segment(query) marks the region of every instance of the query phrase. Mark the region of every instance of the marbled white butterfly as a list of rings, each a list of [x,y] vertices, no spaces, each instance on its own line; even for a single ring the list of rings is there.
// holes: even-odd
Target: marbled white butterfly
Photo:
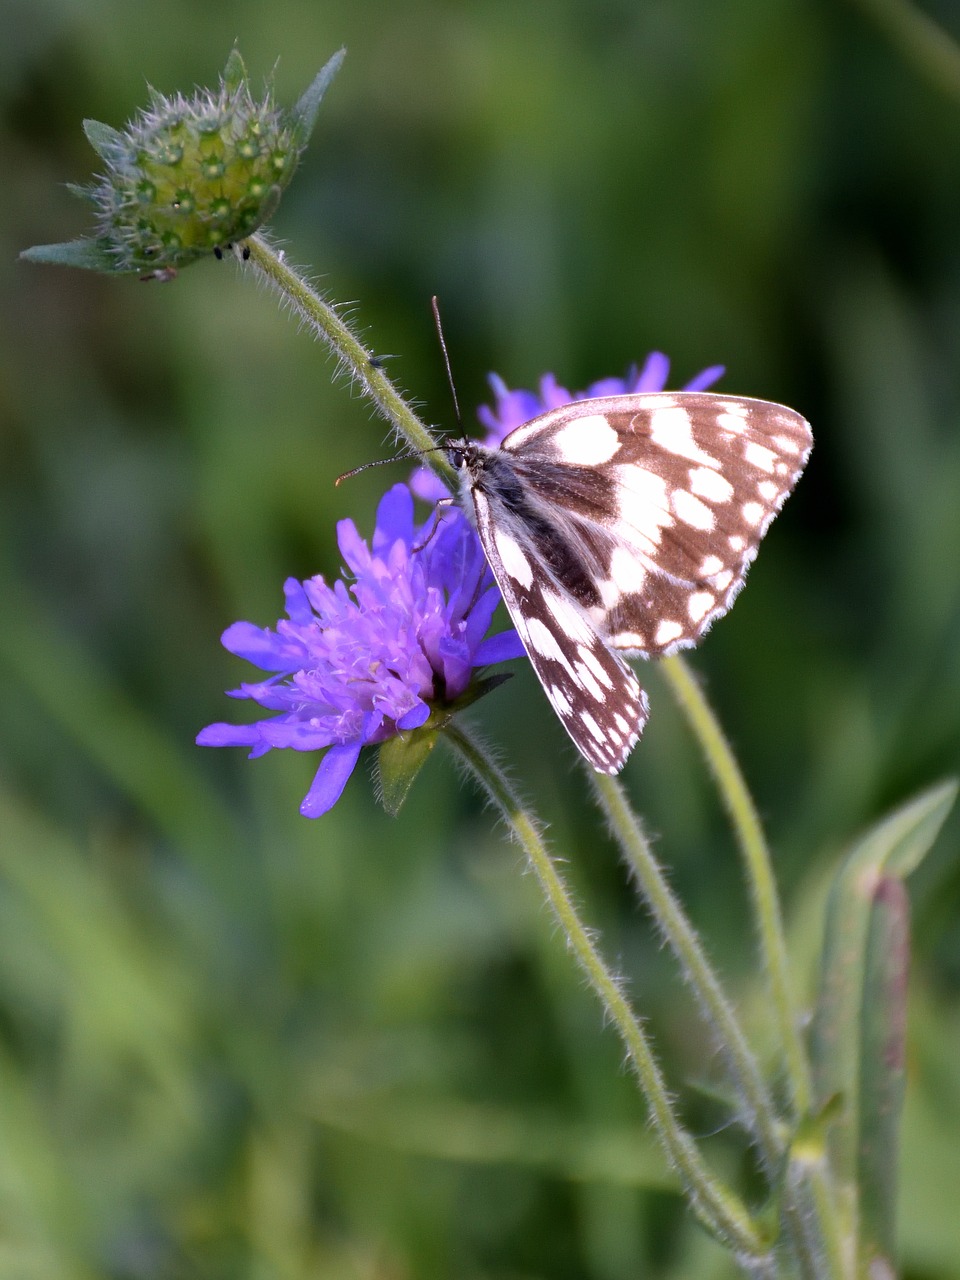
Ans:
[[[813,445],[809,424],[793,410],[776,404],[703,391],[621,395],[577,401],[543,414],[512,431],[497,449],[466,439],[449,442],[448,457],[460,474],[462,502],[475,519],[482,545],[513,622],[553,708],[583,756],[600,773],[620,772],[648,717],[648,698],[619,651],[655,658],[695,644],[715,619],[729,610],[766,530],[799,478]]]

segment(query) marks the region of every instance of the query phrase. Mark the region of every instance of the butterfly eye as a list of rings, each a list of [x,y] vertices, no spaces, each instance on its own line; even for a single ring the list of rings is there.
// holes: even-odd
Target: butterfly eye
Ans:
[[[447,450],[448,458],[451,465],[458,471],[465,465],[465,453],[463,448],[455,445],[450,445]]]

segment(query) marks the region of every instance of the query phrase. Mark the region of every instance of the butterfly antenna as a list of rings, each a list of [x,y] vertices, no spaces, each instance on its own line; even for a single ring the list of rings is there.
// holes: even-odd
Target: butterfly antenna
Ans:
[[[462,433],[463,425],[455,386],[447,346],[444,337],[440,315],[438,298],[435,294],[431,300],[431,304],[437,335],[443,358],[453,403],[458,430]]]
[[[421,455],[414,453],[408,453],[389,458],[370,461],[360,465],[338,476],[334,483],[337,488],[342,482],[355,476],[371,468],[393,462],[403,460],[409,457],[418,457]]]
[[[362,464],[339,475],[335,481],[335,487],[339,486],[342,482],[355,476],[371,468],[413,458],[422,459],[428,453],[444,450],[445,446],[441,445],[422,451],[412,450],[408,452],[399,454],[392,457],[369,461]]]

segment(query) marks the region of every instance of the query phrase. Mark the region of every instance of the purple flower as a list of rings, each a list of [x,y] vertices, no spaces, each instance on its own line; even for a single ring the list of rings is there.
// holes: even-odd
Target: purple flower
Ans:
[[[477,416],[487,431],[484,443],[489,447],[497,446],[514,429],[540,414],[574,401],[604,396],[663,391],[666,387],[670,365],[668,357],[658,352],[652,352],[640,370],[633,365],[624,378],[607,378],[591,384],[585,391],[572,393],[558,384],[553,374],[545,374],[540,381],[539,394],[524,389],[510,390],[497,374],[488,375],[496,402],[495,407],[480,406]],[[428,501],[439,501],[447,492],[437,477],[428,468],[417,468],[411,480],[411,487],[418,496]],[[684,390],[705,390],[723,375],[724,366],[710,366],[685,385]]]
[[[327,584],[322,576],[285,582],[287,615],[273,630],[238,621],[224,632],[221,642],[231,652],[274,674],[259,682],[243,684],[229,696],[251,699],[277,714],[249,725],[213,724],[202,730],[196,741],[201,746],[249,746],[251,759],[275,747],[326,751],[300,811],[306,817],[319,817],[336,803],[357,762],[362,747],[425,724],[434,704],[450,704],[467,690],[475,668],[523,655],[523,647],[512,629],[485,638],[500,597],[472,526],[458,510],[446,510],[433,533],[435,516],[417,528],[410,489],[398,483],[380,500],[371,547],[360,537],[351,519],[338,523],[338,546],[355,581]]]

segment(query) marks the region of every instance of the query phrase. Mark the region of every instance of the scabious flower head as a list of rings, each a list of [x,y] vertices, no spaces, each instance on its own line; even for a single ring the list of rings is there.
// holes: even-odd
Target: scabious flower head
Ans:
[[[150,90],[150,104],[119,131],[97,121],[85,121],[86,135],[107,168],[89,187],[73,189],[92,203],[96,211],[96,236],[60,245],[38,246],[25,252],[27,258],[117,273],[136,272],[169,279],[179,267],[249,236],[271,216],[292,177],[309,136],[323,92],[342,60],[342,52],[330,60],[292,111],[276,107],[269,87],[261,98],[254,98],[240,54],[233,50],[217,90],[167,97]]]
[[[433,515],[422,528],[414,524],[413,497],[406,485],[396,485],[381,499],[369,548],[350,519],[337,525],[340,550],[354,581],[327,583],[322,576],[285,582],[287,616],[273,630],[237,621],[221,637],[227,650],[274,674],[261,681],[243,684],[229,696],[252,699],[275,714],[250,725],[212,724],[197,736],[199,746],[247,745],[253,758],[275,747],[326,752],[300,811],[307,817],[321,816],[337,801],[356,764],[362,747],[423,726],[435,708],[450,705],[467,692],[476,668],[523,655],[522,645],[513,630],[486,636],[500,597],[474,531],[460,511],[448,510],[435,526]]]
[[[660,352],[652,352],[642,367],[632,366],[623,378],[611,377],[593,383],[584,390],[572,393],[560,385],[551,372],[541,378],[538,392],[521,389],[510,390],[497,374],[488,375],[495,398],[495,407],[481,406],[476,413],[487,432],[484,442],[488,447],[497,447],[511,431],[539,415],[574,401],[625,394],[659,392],[666,389],[670,366],[669,359]],[[412,477],[411,485],[417,495],[426,500],[437,501],[446,493],[441,483],[432,472],[425,468],[418,468]],[[724,366],[711,366],[701,372],[682,389],[691,391],[707,389],[723,375]]]

